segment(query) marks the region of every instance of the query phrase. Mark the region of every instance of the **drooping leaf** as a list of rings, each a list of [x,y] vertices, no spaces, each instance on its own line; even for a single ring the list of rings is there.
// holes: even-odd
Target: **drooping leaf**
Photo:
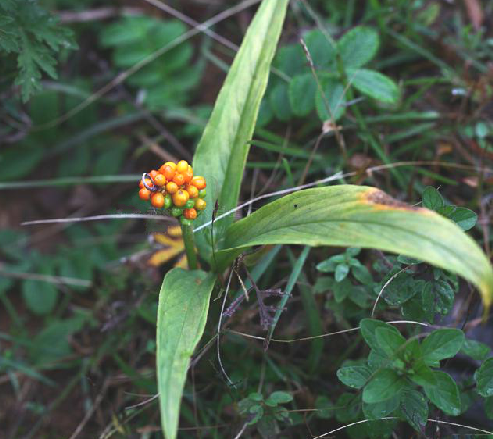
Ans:
[[[419,431],[425,426],[428,418],[428,404],[426,399],[422,393],[413,389],[406,389],[402,394],[400,404],[400,409],[403,416],[410,425],[415,429]]]
[[[196,220],[198,226],[210,220],[216,199],[221,208],[227,210],[236,207],[242,178],[250,141],[258,114],[260,103],[266,89],[270,66],[281,30],[288,2],[284,0],[263,1],[246,34],[240,49],[237,54],[218,97],[212,114],[197,148],[193,163],[194,172],[198,175],[204,175],[208,182],[216,181],[208,185],[206,198],[207,207],[203,214]],[[207,239],[208,234],[207,230],[196,234],[196,242],[203,258],[210,260],[212,252],[210,244]],[[217,226],[218,241],[227,226],[233,222],[235,216],[231,215]]]
[[[395,103],[399,100],[400,94],[397,84],[387,76],[373,70],[365,69],[348,69],[347,72],[348,79],[354,87],[362,93],[376,100],[386,103]]]
[[[459,274],[476,285],[481,293],[486,309],[491,303],[493,292],[493,270],[488,260],[477,244],[452,222],[427,209],[413,207],[392,198],[376,188],[344,185],[304,190],[284,197],[261,208],[246,218],[237,222],[228,229],[223,249],[215,254],[219,268],[224,268],[246,248],[256,245],[273,244],[299,244],[315,246],[324,245],[369,248],[375,248],[417,258],[429,263]]]
[[[163,282],[159,298],[157,329],[157,371],[162,427],[167,439],[176,439],[179,416],[179,411],[185,379],[191,356],[203,333],[207,317],[210,296],[215,282],[215,277],[199,270],[189,271],[177,268],[168,272]]]

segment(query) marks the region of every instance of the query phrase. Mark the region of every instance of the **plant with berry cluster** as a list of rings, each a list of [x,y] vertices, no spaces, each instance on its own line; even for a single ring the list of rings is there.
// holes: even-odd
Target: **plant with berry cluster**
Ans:
[[[163,208],[167,210],[171,216],[178,218],[181,224],[188,261],[190,268],[197,268],[197,264],[193,241],[192,222],[203,212],[207,205],[204,199],[206,195],[206,182],[204,176],[193,176],[193,168],[184,159],[176,163],[169,161],[165,163],[157,170],[153,170],[148,173],[144,173],[140,182],[139,197],[143,200],[150,201],[152,206],[159,209]]]

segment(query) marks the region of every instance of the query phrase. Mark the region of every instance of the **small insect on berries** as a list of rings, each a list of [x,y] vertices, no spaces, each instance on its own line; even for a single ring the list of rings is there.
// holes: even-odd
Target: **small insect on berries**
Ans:
[[[161,208],[164,206],[165,202],[165,198],[163,194],[159,192],[158,192],[151,196],[151,205],[156,208]]]
[[[163,174],[159,173],[159,175],[158,173],[154,179],[154,181],[155,185],[159,187],[163,187],[166,183],[166,178]]]
[[[201,176],[196,176],[192,178],[191,185],[195,186],[197,189],[201,190],[205,188],[206,186],[205,178]]]
[[[184,210],[184,216],[186,219],[193,220],[197,218],[197,211],[193,208],[189,208]]]
[[[185,206],[186,203],[189,199],[189,195],[187,191],[180,189],[174,194],[172,196],[173,201],[174,205],[180,207]]]
[[[144,188],[141,188],[139,192],[139,196],[141,199],[146,201],[150,199],[151,195],[151,190],[150,192],[147,188],[143,187]]]

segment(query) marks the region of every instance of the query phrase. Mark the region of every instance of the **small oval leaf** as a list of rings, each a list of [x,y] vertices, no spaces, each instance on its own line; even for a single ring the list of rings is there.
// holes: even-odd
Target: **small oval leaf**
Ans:
[[[348,69],[347,72],[348,79],[353,86],[362,93],[376,100],[386,103],[396,103],[400,97],[400,92],[396,83],[387,76],[375,71],[367,69]]]

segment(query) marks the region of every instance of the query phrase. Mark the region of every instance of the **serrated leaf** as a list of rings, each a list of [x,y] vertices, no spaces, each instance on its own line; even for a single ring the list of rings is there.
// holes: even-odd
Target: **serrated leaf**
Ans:
[[[390,78],[378,72],[367,69],[348,69],[347,72],[348,79],[353,86],[362,93],[376,100],[386,103],[397,103],[400,97],[400,92],[396,83]]]
[[[217,100],[211,116],[196,150],[193,163],[194,172],[198,175],[204,175],[207,181],[217,183],[208,185],[206,198],[207,208],[196,221],[198,227],[210,220],[216,200],[221,208],[227,210],[234,208],[237,204],[243,172],[260,104],[266,88],[270,66],[281,30],[288,2],[284,0],[272,0],[262,3],[246,34],[240,49],[236,55]],[[208,238],[210,235],[208,229],[196,234],[196,243],[203,258],[211,261],[212,251]],[[231,214],[215,226],[219,242],[226,228],[235,220]]]
[[[446,373],[439,371],[434,371],[434,375],[436,380],[436,385],[432,386],[425,386],[424,389],[427,396],[433,404],[445,413],[454,416],[460,415],[461,409],[461,401],[458,388],[451,376]]]
[[[426,337],[421,346],[424,360],[428,364],[434,364],[445,358],[450,358],[456,355],[463,345],[465,337],[463,331],[456,329],[440,329],[432,332]]]
[[[311,73],[293,77],[289,85],[289,97],[291,109],[296,116],[306,116],[312,112],[315,106],[315,98],[317,90],[317,85]]]
[[[493,396],[493,358],[490,358],[483,362],[480,368],[476,372],[475,377],[477,385],[477,390],[480,395],[484,397],[488,397]]]
[[[347,366],[340,368],[337,372],[337,376],[341,382],[347,386],[352,388],[359,389],[363,387],[367,382],[371,376],[371,372],[367,366]]]
[[[402,390],[406,384],[405,378],[399,375],[395,370],[389,369],[381,369],[374,374],[370,382],[364,388],[362,396],[363,402],[370,404],[378,403],[396,397]]]
[[[344,68],[357,68],[363,66],[375,56],[379,46],[379,35],[373,28],[362,26],[358,26],[349,31],[338,41],[337,46]]]
[[[444,201],[441,195],[438,190],[433,187],[429,186],[424,189],[422,197],[423,206],[431,210],[437,211],[439,209],[444,206]]]
[[[210,297],[215,281],[215,277],[199,270],[189,271],[176,268],[168,272],[163,282],[159,298],[157,329],[157,373],[162,427],[167,439],[175,439],[177,434],[179,411],[186,375],[192,354],[204,331],[207,317]]]
[[[216,253],[216,260],[219,268],[224,268],[246,248],[256,245],[273,244],[298,244],[315,246],[324,245],[370,248],[376,248],[422,259],[429,263],[459,274],[478,286],[486,308],[490,305],[493,293],[493,271],[489,261],[476,243],[452,222],[427,209],[412,207],[393,199],[378,189],[361,186],[343,185],[304,190],[288,195],[261,208],[246,218],[237,222],[228,229],[224,244],[225,249]]]

